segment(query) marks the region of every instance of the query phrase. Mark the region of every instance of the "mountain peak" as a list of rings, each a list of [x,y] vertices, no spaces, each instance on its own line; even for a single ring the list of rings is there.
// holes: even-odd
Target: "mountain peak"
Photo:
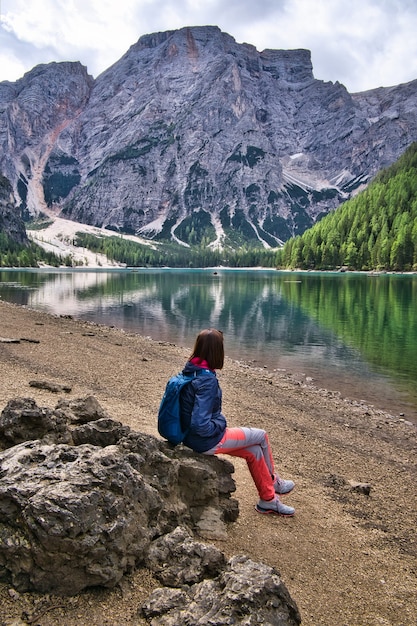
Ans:
[[[240,44],[216,26],[193,26],[142,36],[120,59],[94,81],[80,64],[51,64],[34,68],[17,83],[0,85],[0,169],[11,181],[22,210],[30,215],[48,211],[81,222],[118,231],[192,244],[240,246],[243,242],[272,247],[303,231],[363,187],[378,170],[395,161],[411,142],[417,140],[417,80],[407,85],[351,96],[341,84],[325,83],[314,78],[310,50],[265,50],[261,52],[248,43]]]

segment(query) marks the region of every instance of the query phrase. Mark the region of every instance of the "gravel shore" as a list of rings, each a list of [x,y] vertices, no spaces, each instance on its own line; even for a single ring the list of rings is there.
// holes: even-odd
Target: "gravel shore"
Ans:
[[[240,514],[238,521],[229,527],[228,541],[217,544],[228,556],[243,553],[277,568],[300,610],[304,624],[338,626],[415,626],[417,611],[417,491],[416,486],[417,428],[398,416],[392,416],[360,402],[295,381],[290,374],[271,372],[228,359],[218,377],[223,390],[223,407],[230,426],[242,425],[263,427],[268,431],[278,471],[296,482],[296,489],[284,500],[296,508],[295,518],[273,518],[259,515],[253,507],[258,497],[244,461],[234,459]],[[55,407],[61,395],[29,386],[30,380],[47,381],[71,387],[70,398],[93,394],[111,416],[134,429],[156,435],[156,414],[167,378],[181,369],[191,348],[172,345],[115,329],[35,311],[0,301],[0,410],[14,397],[33,397],[40,406]],[[1,624],[35,623],[43,625],[145,625],[139,609],[149,590],[158,585],[146,570],[137,570],[113,590],[94,589],[69,599],[17,593],[6,584],[0,585]],[[369,496],[355,489],[356,482],[370,484]]]

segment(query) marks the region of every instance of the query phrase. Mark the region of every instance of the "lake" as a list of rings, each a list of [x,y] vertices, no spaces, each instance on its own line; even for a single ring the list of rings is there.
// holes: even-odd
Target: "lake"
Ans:
[[[216,327],[224,332],[226,355],[258,367],[288,372],[303,379],[311,378],[316,386],[338,391],[352,399],[362,400],[417,423],[417,276],[349,273],[283,272],[272,270],[234,270],[230,269],[180,270],[176,269],[58,270],[0,270],[0,299],[59,315],[65,315],[117,327],[162,341],[168,341],[191,349],[196,334],[204,327]]]

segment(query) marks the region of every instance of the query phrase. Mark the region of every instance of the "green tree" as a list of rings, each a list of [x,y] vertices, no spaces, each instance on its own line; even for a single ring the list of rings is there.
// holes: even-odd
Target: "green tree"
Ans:
[[[375,177],[366,190],[327,215],[299,238],[290,239],[285,244],[279,258],[282,267],[294,267],[302,263],[304,267],[324,269],[347,265],[353,269],[387,269],[400,270],[416,268],[417,228],[417,143],[413,143],[398,161]]]

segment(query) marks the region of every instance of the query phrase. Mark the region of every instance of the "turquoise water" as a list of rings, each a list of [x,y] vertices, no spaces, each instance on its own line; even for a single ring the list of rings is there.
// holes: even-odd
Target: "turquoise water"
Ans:
[[[301,273],[270,270],[83,270],[0,270],[0,297],[4,300],[57,314],[64,314],[122,328],[161,340],[191,348],[196,334],[202,328],[211,326],[223,330],[227,355],[259,367],[288,371],[303,380],[309,376],[317,386],[339,391],[349,398],[364,400],[417,423],[417,275],[370,275],[351,273]]]

